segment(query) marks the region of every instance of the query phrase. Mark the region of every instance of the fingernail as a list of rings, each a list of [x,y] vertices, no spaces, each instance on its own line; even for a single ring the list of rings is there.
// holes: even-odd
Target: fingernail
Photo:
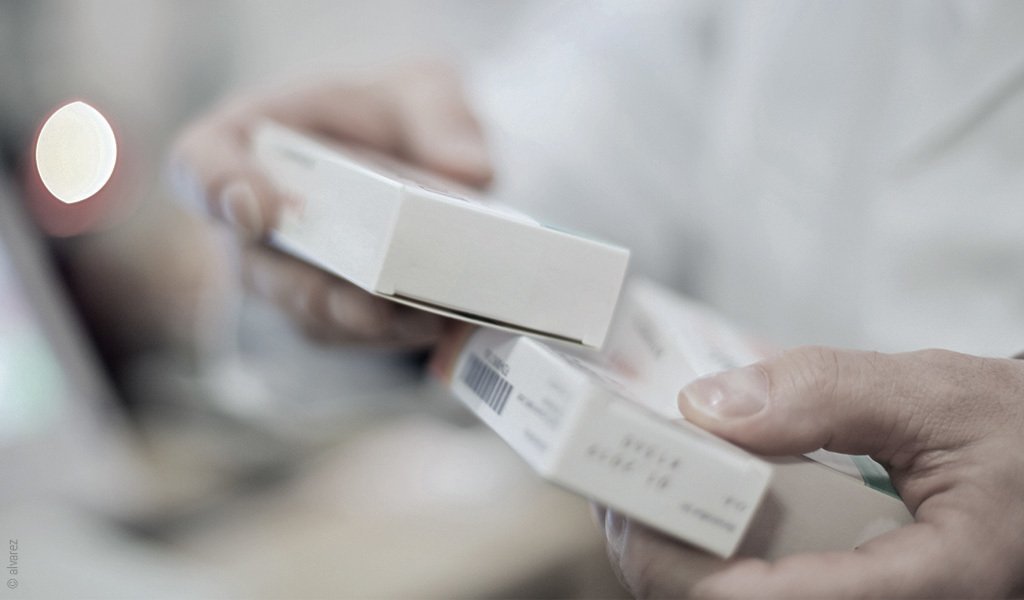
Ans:
[[[221,195],[223,210],[225,218],[239,233],[251,238],[260,237],[263,233],[263,221],[259,203],[254,191],[250,184],[244,181],[234,181],[225,186]]]
[[[767,376],[761,368],[754,366],[749,366],[699,379],[684,387],[679,396],[680,403],[686,402],[691,406],[718,420],[736,419],[752,416],[764,409],[768,394],[768,385]]]

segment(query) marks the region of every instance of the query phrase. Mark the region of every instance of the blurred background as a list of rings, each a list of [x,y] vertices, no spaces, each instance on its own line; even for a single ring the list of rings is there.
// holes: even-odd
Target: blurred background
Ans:
[[[10,231],[19,217],[9,215],[0,243],[0,479],[0,541],[10,540],[7,577],[0,598],[33,597],[621,597],[585,502],[540,481],[494,436],[453,400],[422,378],[422,357],[349,350],[310,343],[275,311],[239,290],[225,233],[178,206],[163,176],[168,148],[178,130],[229,90],[265,85],[327,71],[359,77],[395,63],[434,56],[467,66],[501,47],[545,1],[481,2],[470,0],[316,0],[270,1],[6,0],[0,4],[0,132],[8,200],[23,198],[45,235],[41,244]],[[70,221],[50,218],[30,161],[33,139],[47,114],[72,99],[85,99],[112,120],[121,153],[112,183]]]
[[[237,279],[238,240],[175,197],[166,176],[168,151],[178,132],[229,93],[260,87],[287,92],[289,82],[324,76],[361,80],[401,64],[439,58],[465,71],[468,99],[479,115],[496,173],[494,192],[531,216],[631,248],[631,271],[709,303],[737,324],[781,346],[815,344],[894,351],[939,347],[992,357],[1018,353],[1024,313],[1024,264],[1020,241],[1024,103],[1024,6],[1018,2],[828,2],[355,0],[2,0],[0,12],[0,543],[9,542],[0,599],[27,597],[473,597],[621,597],[624,593],[607,567],[602,540],[584,501],[540,481],[500,440],[422,375],[425,356],[314,344],[278,311],[243,291]],[[47,193],[33,167],[33,144],[46,116],[72,100],[86,100],[111,120],[121,152],[111,181],[87,202],[64,206]]]

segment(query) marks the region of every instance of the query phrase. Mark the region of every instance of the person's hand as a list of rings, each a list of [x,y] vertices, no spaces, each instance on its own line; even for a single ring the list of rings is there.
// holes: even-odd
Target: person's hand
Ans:
[[[710,558],[614,513],[600,510],[609,540],[609,555],[627,589],[641,597],[827,598],[850,597],[974,598],[1003,597],[1021,591],[1024,580],[1024,360],[982,358],[936,350],[893,355],[811,348],[793,351],[751,366],[696,380],[681,391],[678,404],[687,420],[755,452],[774,455],[801,454],[821,448],[848,454],[869,454],[885,466],[916,522],[877,537],[853,551],[795,555],[772,563],[752,557],[718,561],[712,573],[691,580],[692,561],[710,563]]]
[[[171,178],[187,200],[236,229],[243,249],[240,265],[245,284],[289,313],[310,336],[324,341],[364,341],[409,347],[431,344],[441,332],[441,317],[375,298],[347,282],[259,243],[276,222],[285,200],[252,162],[249,145],[252,126],[266,118],[309,132],[374,148],[474,186],[486,185],[492,174],[481,131],[464,98],[457,75],[449,69],[432,63],[399,70],[372,82],[355,85],[339,81],[325,81],[229,99],[190,126],[175,144],[171,160]]]

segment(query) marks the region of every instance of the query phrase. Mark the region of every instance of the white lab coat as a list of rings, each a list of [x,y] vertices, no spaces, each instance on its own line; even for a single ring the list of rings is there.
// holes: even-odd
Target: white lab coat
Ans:
[[[547,6],[509,50],[477,65],[469,87],[486,127],[499,174],[497,191],[509,201],[553,221],[603,236],[633,248],[635,269],[701,298],[753,329],[785,345],[814,343],[894,351],[936,346],[986,355],[1006,355],[1024,349],[1024,28],[1024,3],[920,2],[593,2]]]

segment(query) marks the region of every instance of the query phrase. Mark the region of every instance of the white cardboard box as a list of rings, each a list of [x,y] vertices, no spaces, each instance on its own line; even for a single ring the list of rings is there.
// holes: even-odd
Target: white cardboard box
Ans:
[[[851,549],[876,535],[913,520],[903,503],[894,493],[884,469],[866,457],[852,457],[821,451],[802,457],[759,458],[682,421],[676,402],[677,390],[696,377],[758,360],[765,348],[738,333],[714,313],[646,281],[632,281],[626,288],[606,346],[600,353],[566,347],[556,348],[537,341],[498,332],[479,330],[462,342],[455,340],[439,351],[433,368],[452,391],[544,477],[723,558],[735,553],[772,559],[800,552]],[[714,566],[709,556],[686,565],[695,575]],[[624,473],[622,466],[632,459],[632,469]],[[672,471],[673,460],[686,467]],[[669,477],[664,488],[659,488],[662,476]]]
[[[610,323],[628,262],[629,250],[548,227],[499,204],[475,200],[470,192],[435,177],[383,157],[333,146],[267,121],[254,134],[256,160],[276,184],[295,199],[270,238],[275,245],[353,283],[371,293],[429,311],[480,324],[597,347],[601,346]]]
[[[739,544],[769,483],[771,467],[765,462],[685,422],[671,423],[622,395],[596,371],[592,372],[573,357],[559,353],[537,340],[500,331],[477,329],[445,351],[454,362],[439,361],[434,366],[456,397],[463,401],[543,477],[720,556],[730,556]]]

